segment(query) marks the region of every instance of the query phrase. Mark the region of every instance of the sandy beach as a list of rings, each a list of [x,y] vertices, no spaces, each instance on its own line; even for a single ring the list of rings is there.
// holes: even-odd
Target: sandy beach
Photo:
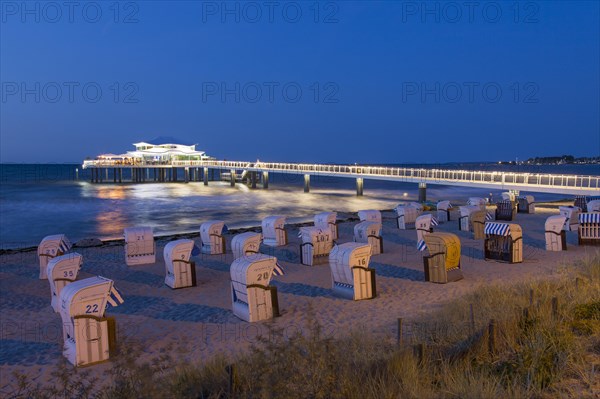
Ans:
[[[157,239],[157,260],[155,264],[127,267],[124,261],[123,242],[112,242],[99,247],[72,249],[85,257],[78,279],[99,275],[113,279],[125,301],[121,306],[107,309],[106,314],[116,318],[118,334],[121,341],[142,343],[144,355],[150,357],[166,350],[175,351],[181,361],[199,362],[218,354],[234,355],[248,349],[261,336],[268,336],[270,323],[291,335],[300,329],[306,329],[308,321],[316,319],[324,326],[326,335],[340,336],[358,328],[385,339],[395,339],[397,318],[401,317],[408,322],[405,339],[410,339],[410,321],[484,285],[508,284],[552,277],[564,272],[564,264],[597,252],[597,247],[577,245],[577,232],[567,232],[568,251],[545,252],[544,223],[547,217],[559,213],[556,204],[538,204],[535,214],[518,214],[514,222],[522,226],[524,234],[524,262],[517,265],[483,260],[483,240],[473,240],[470,233],[458,231],[458,222],[452,221],[440,225],[434,230],[456,233],[461,239],[463,280],[447,284],[425,283],[422,262],[422,253],[416,250],[416,231],[396,228],[395,212],[383,211],[384,253],[371,258],[370,267],[376,269],[378,297],[374,299],[354,302],[332,295],[330,270],[327,261],[312,267],[300,265],[298,226],[288,226],[289,245],[276,248],[262,247],[262,252],[276,256],[287,273],[271,280],[278,290],[281,316],[267,323],[247,323],[235,317],[231,311],[231,300],[229,267],[233,259],[230,248],[233,231],[227,234],[228,253],[224,255],[200,255],[195,257],[198,287],[172,290],[164,284],[163,247],[174,237]],[[0,255],[0,310],[1,314],[0,377],[0,393],[9,393],[14,386],[13,371],[25,372],[36,383],[45,384],[51,382],[50,374],[55,365],[63,361],[61,318],[51,308],[48,280],[38,280],[39,267],[35,250]],[[353,241],[353,227],[358,219],[355,214],[339,213],[339,243]],[[111,361],[85,369],[98,376],[111,367]],[[198,234],[191,238],[199,242]]]

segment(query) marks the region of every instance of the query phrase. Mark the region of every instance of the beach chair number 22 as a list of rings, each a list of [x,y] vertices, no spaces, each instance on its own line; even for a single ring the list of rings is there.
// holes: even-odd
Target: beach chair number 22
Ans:
[[[91,305],[86,305],[86,308],[85,313],[88,314],[97,313],[98,311],[98,304],[95,304]]]

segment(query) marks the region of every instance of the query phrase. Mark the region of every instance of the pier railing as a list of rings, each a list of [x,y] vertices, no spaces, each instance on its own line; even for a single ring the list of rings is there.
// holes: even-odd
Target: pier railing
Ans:
[[[201,161],[172,161],[169,165],[140,163],[131,165],[118,165],[110,161],[84,161],[84,168],[121,167],[175,167],[186,168],[203,167],[215,169],[234,170],[242,170],[258,172],[269,172],[362,178],[397,181],[455,185],[467,186],[471,185],[481,187],[515,189],[551,192],[576,193],[580,189],[582,194],[591,193],[600,194],[600,176],[533,173],[521,173],[497,171],[484,171],[416,168],[354,165],[316,164],[292,163],[252,162],[207,160]]]

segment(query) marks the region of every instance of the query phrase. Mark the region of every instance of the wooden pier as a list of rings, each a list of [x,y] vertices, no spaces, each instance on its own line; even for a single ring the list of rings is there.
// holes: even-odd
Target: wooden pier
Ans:
[[[427,184],[449,185],[502,190],[518,192],[523,191],[575,195],[600,195],[600,176],[523,173],[496,171],[482,171],[371,166],[286,163],[246,162],[208,160],[202,161],[174,161],[167,165],[138,164],[126,165],[97,160],[84,162],[83,169],[91,169],[91,183],[125,183],[123,171],[128,169],[130,177],[129,182],[135,183],[154,182],[202,182],[207,186],[209,181],[228,179],[232,187],[241,181],[254,189],[260,183],[264,189],[269,187],[269,173],[304,175],[304,192],[310,192],[310,176],[318,176],[352,178],[356,180],[356,191],[359,196],[363,194],[365,179],[418,183],[420,200],[425,200]]]

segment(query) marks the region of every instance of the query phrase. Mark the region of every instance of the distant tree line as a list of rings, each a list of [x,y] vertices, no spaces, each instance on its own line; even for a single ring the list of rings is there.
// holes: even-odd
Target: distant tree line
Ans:
[[[560,156],[539,157],[529,158],[525,163],[532,164],[575,164],[600,163],[600,157],[581,157],[577,158],[571,155],[564,155]]]

